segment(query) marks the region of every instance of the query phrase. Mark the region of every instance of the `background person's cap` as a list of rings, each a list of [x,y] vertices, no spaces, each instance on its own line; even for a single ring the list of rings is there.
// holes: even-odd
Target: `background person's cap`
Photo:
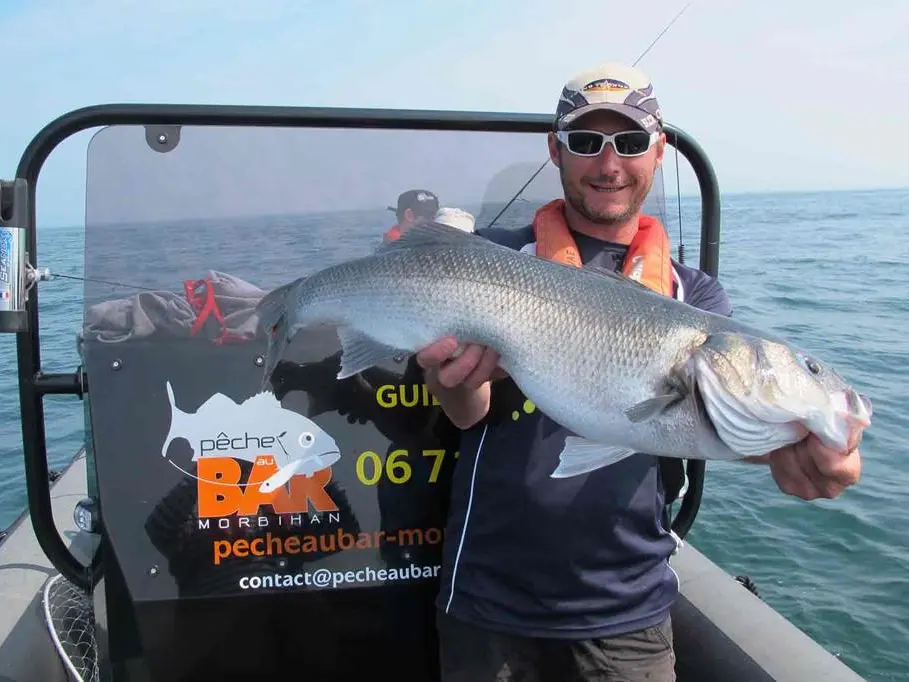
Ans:
[[[566,83],[560,96],[555,116],[555,129],[565,129],[581,116],[591,111],[605,109],[615,111],[630,118],[649,133],[658,130],[663,122],[662,112],[654,95],[651,81],[644,73],[633,67],[614,62],[604,64],[579,74]]]
[[[439,201],[436,195],[430,191],[419,189],[413,189],[404,192],[398,196],[397,207],[389,206],[387,208],[399,215],[409,208],[416,214],[423,217],[432,217],[439,208]]]
[[[438,210],[433,218],[434,222],[444,224],[461,230],[465,232],[474,232],[475,224],[475,217],[470,213],[461,209],[450,207],[443,207]]]

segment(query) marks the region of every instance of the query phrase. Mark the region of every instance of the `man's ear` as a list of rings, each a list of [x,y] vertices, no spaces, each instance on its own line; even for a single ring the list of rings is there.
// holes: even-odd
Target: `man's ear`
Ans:
[[[558,168],[560,168],[561,145],[556,137],[554,132],[548,132],[547,140],[550,158],[553,164]]]
[[[666,140],[667,140],[665,132],[661,132],[656,143],[657,150],[656,159],[656,166],[659,167],[664,159]]]

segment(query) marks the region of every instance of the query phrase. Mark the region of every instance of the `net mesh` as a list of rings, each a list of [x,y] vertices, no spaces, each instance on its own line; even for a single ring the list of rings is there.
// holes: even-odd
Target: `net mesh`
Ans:
[[[97,655],[97,643],[95,638],[94,617],[91,596],[59,574],[50,578],[45,585],[43,603],[46,624],[58,652],[72,679],[78,682],[96,682],[100,679]]]

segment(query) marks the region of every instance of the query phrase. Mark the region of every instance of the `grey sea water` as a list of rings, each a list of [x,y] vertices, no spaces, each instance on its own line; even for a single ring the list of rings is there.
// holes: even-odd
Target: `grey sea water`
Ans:
[[[720,277],[732,297],[737,317],[778,331],[836,364],[874,403],[874,424],[863,441],[864,466],[861,483],[834,501],[804,502],[781,494],[764,467],[709,464],[704,499],[697,521],[686,539],[731,573],[751,576],[765,600],[870,681],[909,679],[909,468],[905,465],[909,428],[909,194],[907,189],[869,192],[724,196]],[[64,275],[87,276],[139,286],[181,291],[183,278],[203,276],[208,269],[221,270],[268,289],[300,273],[286,271],[288,251],[314,267],[313,258],[330,251],[334,259],[375,239],[392,214],[379,211],[344,222],[338,215],[175,225],[165,233],[137,228],[90,228],[88,267],[84,263],[85,233],[83,227],[41,230],[39,237],[40,265]],[[92,300],[132,296],[135,288],[94,283],[84,289],[78,280],[60,278],[40,284],[42,358],[45,371],[72,371],[79,364],[74,337],[82,321],[83,295]],[[0,446],[0,527],[6,527],[23,511],[25,500],[14,338],[0,335]],[[45,401],[50,466],[64,467],[82,439],[82,404],[74,397],[51,397]],[[688,263],[697,263],[696,204],[687,200],[683,207]],[[299,237],[307,220],[330,224],[332,237],[304,243]],[[523,223],[534,206],[518,202],[499,222],[503,225]],[[147,262],[164,238],[167,242],[167,262]],[[202,243],[207,257],[197,258]]]

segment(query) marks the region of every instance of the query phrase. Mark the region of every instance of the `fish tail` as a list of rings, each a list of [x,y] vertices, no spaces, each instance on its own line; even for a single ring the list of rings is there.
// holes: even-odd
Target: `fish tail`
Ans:
[[[255,312],[259,319],[259,324],[268,338],[268,345],[266,350],[262,383],[263,390],[267,388],[275,368],[289,342],[288,325],[288,303],[292,291],[296,289],[301,280],[296,280],[272,290],[261,299],[256,307]]]
[[[161,454],[166,457],[167,450],[174,439],[178,437],[181,432],[181,426],[187,414],[176,406],[174,392],[169,379],[166,383],[166,389],[171,410],[171,424],[166,438],[162,447]]]
[[[259,324],[267,333],[283,319],[286,317],[288,300],[291,290],[297,286],[300,280],[296,280],[276,288],[265,295],[256,305],[255,312],[259,320]]]

